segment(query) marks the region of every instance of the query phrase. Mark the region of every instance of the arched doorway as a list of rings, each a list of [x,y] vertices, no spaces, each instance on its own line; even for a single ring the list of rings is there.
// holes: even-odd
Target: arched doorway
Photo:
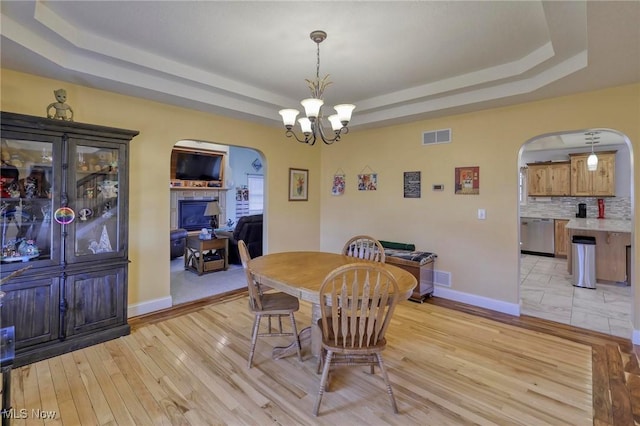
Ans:
[[[608,226],[617,220],[629,231],[626,236],[629,242],[633,240],[634,218],[633,183],[634,179],[632,146],[627,136],[614,130],[606,129],[590,129],[581,131],[571,131],[537,136],[524,143],[519,154],[519,206],[520,228],[519,233],[521,246],[519,291],[522,315],[529,315],[621,337],[631,338],[633,331],[633,299],[634,285],[633,277],[620,280],[606,280],[599,276],[595,290],[573,286],[572,275],[568,265],[573,260],[562,255],[562,238],[558,238],[567,223],[572,219],[571,228],[577,226],[576,212],[578,204],[584,204],[587,209],[587,219],[593,219],[588,223]],[[576,188],[566,196],[551,188],[548,194],[527,187],[530,182],[535,187],[538,180],[552,176],[561,181],[561,174],[556,175],[552,168],[562,170],[567,167],[569,179],[574,178],[576,163],[571,164],[570,159],[591,153],[592,147],[596,155],[600,152],[603,159],[608,151],[615,159],[615,196],[607,197],[571,195]],[[605,220],[598,220],[598,198],[603,198],[605,205]],[[549,238],[541,238],[541,232],[547,235],[550,228],[552,233],[553,247],[548,244]],[[584,134],[597,134],[597,142],[592,144],[589,136]],[[626,266],[627,258],[616,258],[616,262]],[[570,253],[571,242],[565,239],[564,243]],[[532,227],[532,221],[538,221]]]
[[[220,176],[212,176],[213,182],[183,182],[173,176],[170,193],[170,228],[175,229],[181,227],[185,220],[179,216],[189,208],[202,208],[215,200],[218,208],[216,236],[218,241],[228,238],[227,269],[223,268],[223,251],[205,250],[205,264],[214,265],[221,264],[220,268],[204,268],[201,274],[194,270],[193,264],[180,253],[173,253],[170,265],[170,289],[173,306],[209,298],[221,296],[246,289],[246,277],[239,262],[234,261],[232,240],[234,228],[243,216],[252,215],[262,215],[264,208],[264,182],[265,160],[262,154],[253,149],[199,141],[183,140],[175,144],[174,150],[189,150],[206,155],[222,155],[224,159],[220,169]],[[190,235],[199,233],[200,225],[193,229],[189,228]],[[210,217],[204,217],[203,227],[209,222]],[[177,167],[172,159],[172,170]],[[196,164],[187,167],[192,171]],[[207,211],[203,211],[197,216],[203,216]]]

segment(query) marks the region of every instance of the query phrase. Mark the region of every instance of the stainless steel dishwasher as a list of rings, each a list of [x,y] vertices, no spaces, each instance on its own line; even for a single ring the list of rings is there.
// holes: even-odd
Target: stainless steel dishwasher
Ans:
[[[536,254],[548,256],[554,256],[555,252],[554,219],[528,218],[521,218],[520,237],[521,252],[524,253]]]

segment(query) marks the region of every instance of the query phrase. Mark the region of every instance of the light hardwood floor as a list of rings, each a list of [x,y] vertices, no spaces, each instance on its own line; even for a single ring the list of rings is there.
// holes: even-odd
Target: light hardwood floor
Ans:
[[[393,415],[380,375],[369,375],[366,368],[342,368],[332,378],[331,391],[325,394],[319,418],[311,416],[319,382],[315,360],[306,352],[302,364],[295,356],[275,361],[271,359],[272,345],[288,343],[285,338],[259,340],[252,370],[245,367],[252,321],[247,308],[246,293],[239,293],[217,303],[201,302],[156,316],[133,319],[131,335],[13,370],[13,409],[26,411],[27,419],[14,419],[13,425],[45,424],[32,416],[34,409],[56,413],[46,424],[81,425],[120,425],[297,424],[498,425],[596,425],[633,424],[634,400],[638,366],[632,347],[624,340],[534,318],[516,318],[435,298],[424,304],[401,302],[388,332],[388,346],[383,355],[401,414]],[[310,323],[310,305],[303,303],[296,319],[301,327]]]

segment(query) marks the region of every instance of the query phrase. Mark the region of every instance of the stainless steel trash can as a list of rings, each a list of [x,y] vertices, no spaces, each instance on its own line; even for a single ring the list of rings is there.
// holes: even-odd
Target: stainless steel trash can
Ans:
[[[596,272],[595,257],[596,241],[595,237],[585,236],[573,236],[572,241],[572,264],[573,286],[595,289],[596,285]]]

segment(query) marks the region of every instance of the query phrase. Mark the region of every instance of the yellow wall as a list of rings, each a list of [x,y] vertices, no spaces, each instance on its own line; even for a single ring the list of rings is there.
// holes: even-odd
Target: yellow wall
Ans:
[[[532,103],[369,130],[352,131],[335,145],[310,147],[285,138],[282,129],[267,127],[6,70],[2,70],[2,110],[44,116],[46,106],[53,101],[53,90],[62,87],[68,91],[68,102],[74,109],[77,121],[140,130],[131,145],[130,258],[130,305],[169,297],[168,233],[169,223],[169,154],[174,143],[184,138],[255,148],[266,157],[266,252],[300,249],[338,251],[347,237],[360,233],[371,234],[380,239],[413,242],[418,248],[438,253],[437,269],[452,272],[452,290],[513,304],[518,304],[518,280],[519,274],[517,181],[519,148],[529,139],[544,133],[600,127],[618,130],[631,138],[633,164],[640,164],[640,85],[630,85]],[[310,170],[309,202],[287,202],[288,167],[306,168]],[[480,195],[454,195],[454,167],[480,166]],[[422,170],[422,199],[404,199],[402,193],[402,172]],[[422,131],[451,128],[454,143],[421,147]],[[365,169],[378,172],[378,192],[360,192],[355,189],[356,175]],[[332,177],[340,168],[347,174],[347,192],[341,197],[330,196]],[[634,174],[634,198],[639,201],[640,173]],[[487,220],[476,219],[478,207],[487,210]],[[431,184],[444,183],[445,192],[432,192]],[[635,292],[635,312],[640,311],[640,292]],[[640,232],[635,232],[634,246],[638,247]],[[636,255],[634,270],[640,272],[640,263]]]
[[[633,156],[637,165],[640,152],[640,85],[631,85],[509,107],[410,123],[393,127],[352,132],[340,142],[322,150],[321,249],[328,251],[339,250],[348,236],[359,233],[371,234],[379,239],[414,243],[418,249],[438,253],[436,269],[452,272],[452,289],[465,293],[518,304],[519,251],[518,232],[518,157],[521,146],[530,139],[545,133],[601,127],[615,129],[627,135],[634,145]],[[480,166],[480,195],[454,195],[454,168],[466,166]],[[418,199],[403,199],[403,171],[422,171],[422,197]],[[421,146],[422,131],[452,128],[452,143],[427,146]],[[378,191],[356,191],[357,174],[370,169],[378,173]],[[338,169],[346,173],[346,193],[342,196],[332,196],[330,190],[332,179]],[[635,172],[635,200],[639,200],[639,175]],[[486,220],[477,220],[478,208],[486,209]],[[432,192],[432,184],[444,184],[444,192]],[[636,248],[640,232],[636,232]],[[636,272],[640,266],[636,258]]]
[[[107,92],[3,69],[1,76],[1,110],[46,117],[45,108],[54,100],[53,90],[61,87],[67,89],[68,103],[74,109],[75,121],[137,130],[141,133],[132,140],[130,153],[129,250],[131,264],[129,270],[129,304],[137,304],[169,297],[169,165],[171,148],[180,139],[192,139],[255,148],[265,156],[265,171],[267,206],[265,214],[266,222],[266,250],[277,251],[296,249],[317,250],[319,246],[319,181],[317,173],[310,172],[309,202],[288,202],[288,167],[306,168],[315,171],[319,169],[319,157],[316,150],[285,138],[281,130]]]

